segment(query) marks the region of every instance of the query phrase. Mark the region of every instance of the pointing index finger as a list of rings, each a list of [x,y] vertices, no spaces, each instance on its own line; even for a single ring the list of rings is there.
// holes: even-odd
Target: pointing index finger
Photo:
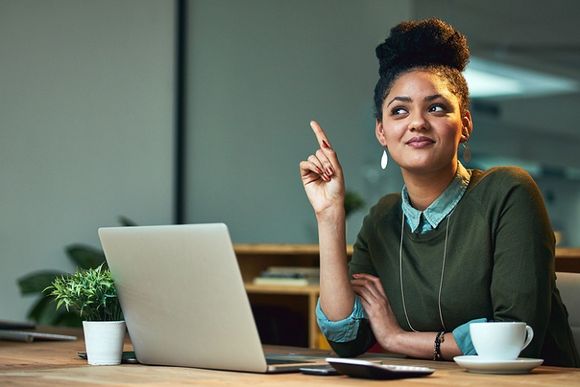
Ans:
[[[330,144],[328,139],[324,131],[321,127],[316,121],[312,120],[311,122],[310,120],[310,125],[316,137],[321,148],[330,148]]]

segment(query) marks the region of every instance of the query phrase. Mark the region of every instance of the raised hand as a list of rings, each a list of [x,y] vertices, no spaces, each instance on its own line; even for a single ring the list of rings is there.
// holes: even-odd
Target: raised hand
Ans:
[[[322,215],[325,211],[332,210],[343,210],[344,206],[344,181],[342,169],[336,154],[332,148],[328,139],[324,131],[316,121],[311,121],[310,125],[317,139],[320,148],[313,154],[308,156],[307,160],[300,162],[300,174],[303,185],[308,198],[317,216]]]

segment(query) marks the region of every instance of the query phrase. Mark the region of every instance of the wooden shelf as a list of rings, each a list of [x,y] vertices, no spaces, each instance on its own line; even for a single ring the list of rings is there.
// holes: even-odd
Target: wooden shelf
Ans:
[[[293,256],[302,255],[309,255],[318,259],[319,253],[319,246],[316,244],[234,244],[236,254],[255,255],[289,255]],[[347,254],[352,255],[353,248],[352,245],[347,245]]]
[[[268,285],[258,285],[250,283],[245,283],[246,292],[251,293],[280,294],[288,294],[309,295],[313,294],[317,296],[319,292],[319,286],[315,285],[300,286]]]
[[[580,248],[556,248],[556,261],[555,263],[556,271],[565,272],[571,272],[580,273]]]
[[[263,271],[272,266],[286,266],[319,267],[319,246],[314,244],[235,244],[235,249],[243,279],[252,305],[263,305],[283,306],[301,315],[306,324],[308,331],[307,339],[309,348],[318,348],[321,334],[316,323],[315,310],[320,288],[316,285],[303,286],[259,285],[253,284],[253,280]],[[346,254],[352,255],[352,246],[348,246]]]
[[[266,285],[257,285],[250,283],[245,283],[246,290],[250,296],[254,295],[261,296],[267,296],[273,304],[281,303],[284,304],[292,303],[294,304],[298,303],[303,304],[306,313],[305,318],[308,331],[307,339],[309,348],[319,348],[320,336],[321,334],[317,325],[315,315],[316,304],[319,296],[319,286],[308,285],[298,286]],[[283,303],[282,296],[291,296],[290,301],[287,298]]]

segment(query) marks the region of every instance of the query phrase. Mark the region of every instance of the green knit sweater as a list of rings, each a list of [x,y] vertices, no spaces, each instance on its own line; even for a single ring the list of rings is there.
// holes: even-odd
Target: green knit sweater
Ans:
[[[580,360],[572,338],[566,311],[555,285],[554,260],[554,237],[540,192],[531,177],[522,169],[503,167],[486,171],[474,170],[467,190],[449,219],[449,230],[441,300],[442,313],[446,330],[450,331],[463,324],[477,318],[500,321],[524,321],[534,329],[534,339],[520,356],[543,358],[548,365],[571,366],[580,367]],[[399,270],[399,248],[402,217],[400,194],[390,194],[381,199],[370,211],[365,220],[354,247],[353,257],[349,265],[351,274],[362,272],[379,276],[398,321],[403,329],[411,330],[404,315]],[[439,318],[438,295],[441,278],[447,219],[434,230],[423,234],[412,233],[405,224],[403,244],[403,284],[407,314],[412,327],[420,331],[439,331],[443,329]],[[362,320],[356,340],[344,343],[330,342],[340,356],[355,356],[367,350],[375,341],[368,321]]]

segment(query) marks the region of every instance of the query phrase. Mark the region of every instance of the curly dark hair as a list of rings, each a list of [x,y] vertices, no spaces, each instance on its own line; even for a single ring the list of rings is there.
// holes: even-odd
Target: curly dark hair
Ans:
[[[469,49],[465,36],[443,21],[435,17],[423,20],[402,22],[391,29],[389,37],[382,43],[376,47],[376,55],[379,60],[379,78],[374,91],[375,115],[378,120],[382,120],[382,105],[394,82],[400,75],[411,70],[424,69],[431,71],[443,77],[448,81],[451,92],[458,97],[462,114],[469,106],[469,94],[466,81],[462,74],[469,60]]]

